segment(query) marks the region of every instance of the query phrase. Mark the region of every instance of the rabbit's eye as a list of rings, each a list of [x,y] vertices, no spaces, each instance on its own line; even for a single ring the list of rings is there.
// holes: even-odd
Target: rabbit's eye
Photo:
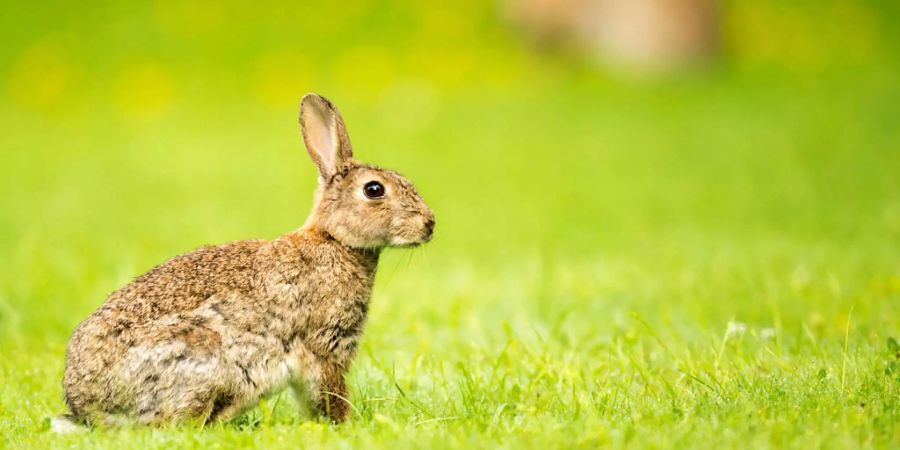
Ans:
[[[376,199],[384,197],[385,193],[384,186],[380,182],[374,181],[370,181],[364,185],[363,191],[366,197],[372,199]]]

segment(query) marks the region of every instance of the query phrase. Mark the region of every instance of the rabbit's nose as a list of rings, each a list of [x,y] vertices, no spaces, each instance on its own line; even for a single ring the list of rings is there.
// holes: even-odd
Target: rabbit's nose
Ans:
[[[432,217],[430,217],[425,219],[424,225],[426,229],[428,237],[429,236],[430,237],[433,233],[436,223],[435,224],[435,219]]]

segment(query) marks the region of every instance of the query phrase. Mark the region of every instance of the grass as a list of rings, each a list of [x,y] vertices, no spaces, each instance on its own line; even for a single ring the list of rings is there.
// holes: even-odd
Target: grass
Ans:
[[[588,448],[605,447],[896,448],[900,443],[900,245],[900,91],[893,75],[876,72],[818,79],[762,74],[714,74],[677,81],[632,84],[580,75],[543,86],[443,96],[435,106],[389,100],[378,105],[338,96],[360,158],[402,171],[414,180],[438,215],[436,241],[419,251],[389,251],[380,268],[364,342],[349,379],[354,409],[350,422],[335,426],[303,416],[289,394],[278,395],[233,423],[217,426],[120,429],[57,437],[47,431],[47,418],[64,412],[60,383],[68,334],[112,290],[168,257],[206,243],[278,235],[303,223],[315,177],[297,136],[294,106],[266,107],[245,99],[177,103],[161,117],[130,119],[104,109],[60,115],[29,113],[5,103],[0,124],[0,238],[0,433],[6,448]],[[404,126],[426,112],[432,114],[415,128]]]

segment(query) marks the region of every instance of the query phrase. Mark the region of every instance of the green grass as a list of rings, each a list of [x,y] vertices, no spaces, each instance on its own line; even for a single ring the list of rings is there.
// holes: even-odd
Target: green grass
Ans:
[[[477,21],[470,31],[445,12],[424,18],[379,9],[347,19],[339,32],[316,20],[297,32],[295,17],[269,11],[252,21],[234,21],[253,11],[226,10],[221,17],[176,8],[181,2],[158,2],[152,11],[122,7],[97,16],[66,9],[82,19],[68,26],[41,11],[22,7],[1,31],[11,56],[0,55],[4,87],[0,105],[0,448],[461,448],[898,448],[900,441],[900,77],[890,64],[887,21],[843,45],[847,61],[797,28],[784,55],[735,41],[769,35],[737,33],[721,67],[671,80],[625,81],[603,77],[564,58],[528,54],[492,21]],[[207,243],[275,236],[301,226],[311,202],[315,176],[298,136],[295,101],[308,89],[327,95],[342,108],[359,159],[399,170],[414,181],[437,215],[436,239],[423,249],[388,251],[379,270],[365,337],[349,379],[354,412],[348,424],[332,425],[303,415],[288,392],[273,398],[234,422],[217,426],[116,429],[64,436],[48,433],[48,418],[65,412],[60,383],[68,334],[112,291],[166,258]],[[379,45],[389,61],[363,71],[343,70],[361,56],[380,61]],[[827,23],[843,29],[843,19],[870,24],[862,9],[854,15],[832,14]],[[749,7],[726,16],[731,27],[742,25]],[[774,67],[796,56],[802,69]],[[459,44],[431,54],[431,47],[444,41]],[[307,79],[291,77],[314,62]],[[33,35],[50,34],[31,48]]]
[[[204,243],[276,235],[302,224],[315,178],[296,134],[292,108],[272,111],[248,105],[229,105],[227,110],[178,109],[159,121],[129,123],[112,117],[64,119],[6,113],[4,121],[2,240],[3,268],[0,278],[0,427],[7,447],[230,448],[237,446],[335,448],[614,447],[896,447],[900,441],[900,356],[895,339],[900,338],[900,162],[897,85],[874,75],[864,83],[714,76],[692,81],[637,86],[587,79],[525,94],[446,98],[431,125],[409,135],[383,126],[378,111],[340,97],[359,157],[401,170],[415,180],[438,215],[437,237],[431,245],[415,251],[390,251],[381,266],[363,346],[349,378],[355,410],[349,423],[333,426],[301,416],[291,396],[283,393],[235,422],[202,429],[191,427],[109,430],[59,437],[47,432],[46,418],[64,412],[60,383],[67,335],[109,292],[166,257]]]

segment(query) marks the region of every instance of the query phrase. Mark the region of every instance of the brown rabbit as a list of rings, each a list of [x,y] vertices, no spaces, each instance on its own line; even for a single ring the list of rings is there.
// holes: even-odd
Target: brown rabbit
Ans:
[[[71,415],[54,421],[56,430],[70,431],[74,423],[115,425],[121,423],[157,424],[190,420],[205,422],[227,420],[254,406],[261,398],[291,386],[300,399],[310,403],[314,410],[336,421],[346,420],[350,408],[344,376],[354,357],[364,324],[380,251],[387,246],[415,246],[430,240],[435,224],[434,215],[411,183],[398,173],[355,162],[343,120],[335,107],[325,98],[310,93],[301,100],[300,123],[305,145],[320,174],[312,211],[304,226],[271,241],[251,240],[204,247],[165,262],[109,296],[105,303],[77,327],[69,342],[63,385]]]

